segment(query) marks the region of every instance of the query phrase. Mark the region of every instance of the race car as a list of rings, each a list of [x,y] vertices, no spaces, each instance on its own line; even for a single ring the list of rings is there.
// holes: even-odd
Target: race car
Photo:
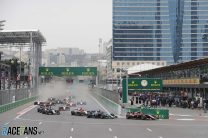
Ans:
[[[87,115],[87,111],[82,108],[76,108],[78,109],[73,109],[75,110],[71,111],[71,115],[83,116]]]
[[[65,104],[71,101],[69,98],[64,98],[63,101],[64,105]]]
[[[47,101],[51,101],[51,102],[56,100],[56,98],[51,97],[47,99],[49,100]]]
[[[114,119],[118,117],[113,114],[114,113],[109,114],[100,110],[95,110],[91,111],[87,111],[87,118],[93,118],[108,119]]]
[[[86,105],[86,101],[81,101],[83,100],[79,101],[78,100],[77,105]]]
[[[131,119],[146,120],[154,120],[158,119],[158,117],[153,115],[147,114],[145,114],[141,112],[127,112],[126,115],[126,119]]]
[[[59,110],[55,110],[55,109],[50,108],[46,110],[45,114],[50,115],[60,115],[60,111]]]
[[[43,102],[37,101],[33,103],[35,104],[34,105],[46,106],[50,106],[55,105],[54,103],[50,102]]]
[[[71,101],[72,102],[68,102],[67,101],[66,106],[72,107],[76,107],[76,103],[75,103]]]
[[[52,98],[48,98],[48,102],[50,102],[55,105],[56,103],[56,98],[50,97]]]
[[[63,107],[59,107],[59,111],[70,111],[70,107],[68,106],[61,106]]]
[[[47,107],[45,106],[40,106],[37,108],[37,112],[41,113],[45,111]]]
[[[62,100],[58,99],[54,102],[56,102],[56,104],[64,104],[64,102]]]
[[[67,98],[72,99],[76,98],[74,97],[76,96],[70,96]]]
[[[43,102],[37,101],[33,103],[35,104],[33,105],[42,105],[47,102]]]

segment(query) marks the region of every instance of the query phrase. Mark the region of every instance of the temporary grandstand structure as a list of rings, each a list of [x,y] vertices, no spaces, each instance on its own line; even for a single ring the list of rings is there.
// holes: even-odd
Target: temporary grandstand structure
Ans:
[[[32,85],[36,88],[37,88],[38,82],[38,76],[39,66],[41,65],[42,53],[42,47],[46,40],[39,30],[2,30],[4,31],[0,31],[0,48],[11,47],[19,47],[20,49],[20,54],[21,52],[21,47],[29,47],[30,51],[27,53],[29,53],[28,57],[29,57],[30,71],[31,75],[33,79],[34,84]]]

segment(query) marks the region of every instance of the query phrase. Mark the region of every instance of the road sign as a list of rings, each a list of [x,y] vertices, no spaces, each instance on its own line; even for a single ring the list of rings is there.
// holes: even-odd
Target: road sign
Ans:
[[[127,103],[128,101],[127,102],[128,93],[135,92],[158,92],[162,91],[163,85],[162,80],[157,78],[129,78],[128,80],[128,77],[126,81],[126,79],[123,79],[122,84],[122,97],[123,103]],[[128,88],[127,85],[127,81],[128,83]]]
[[[97,67],[40,67],[39,70],[39,75],[57,76],[96,76],[97,74]]]
[[[128,79],[128,91],[131,92],[157,92],[161,91],[163,86],[162,84],[162,80],[160,79],[145,78],[133,79],[129,78],[131,79]]]

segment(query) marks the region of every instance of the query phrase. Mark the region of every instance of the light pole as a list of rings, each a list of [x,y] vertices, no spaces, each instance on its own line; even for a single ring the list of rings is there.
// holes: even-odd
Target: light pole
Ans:
[[[126,72],[126,91],[127,95],[126,93],[127,104],[128,102],[128,70],[126,70],[125,74]]]

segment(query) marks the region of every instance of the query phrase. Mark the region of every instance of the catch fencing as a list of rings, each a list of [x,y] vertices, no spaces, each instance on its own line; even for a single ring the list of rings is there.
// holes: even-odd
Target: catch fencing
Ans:
[[[6,105],[4,104],[15,103],[13,102],[17,101],[28,98],[32,97],[37,95],[36,91],[32,88],[22,88],[20,89],[15,89],[1,90],[0,93],[0,105]]]

